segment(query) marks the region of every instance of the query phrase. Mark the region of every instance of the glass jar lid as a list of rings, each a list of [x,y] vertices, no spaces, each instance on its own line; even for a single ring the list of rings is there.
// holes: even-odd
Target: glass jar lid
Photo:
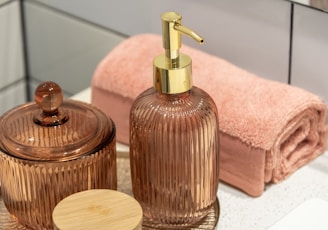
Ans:
[[[43,83],[38,86],[35,92],[35,103],[28,103],[13,109],[4,114],[0,119],[0,149],[7,154],[16,157],[27,160],[50,161],[63,161],[72,160],[98,151],[115,139],[115,128],[114,124],[109,117],[97,108],[85,103],[68,99],[63,101],[63,93],[59,85],[53,82],[48,81]]]

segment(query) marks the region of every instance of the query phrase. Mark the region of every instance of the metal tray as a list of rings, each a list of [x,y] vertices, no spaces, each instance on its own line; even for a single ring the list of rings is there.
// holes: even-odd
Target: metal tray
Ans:
[[[117,152],[117,163],[118,185],[118,190],[127,194],[132,195],[130,171],[129,154],[127,153]],[[181,229],[200,230],[214,229],[218,222],[220,213],[220,208],[218,198],[216,202],[210,212],[204,219],[195,225],[181,228]],[[0,230],[28,230],[28,228],[24,226],[17,222],[15,218],[9,214],[3,202],[1,195],[1,188],[0,191]],[[160,229],[160,227],[154,226],[149,220],[145,219],[143,221],[143,229],[146,230]],[[176,229],[175,227],[171,229]]]

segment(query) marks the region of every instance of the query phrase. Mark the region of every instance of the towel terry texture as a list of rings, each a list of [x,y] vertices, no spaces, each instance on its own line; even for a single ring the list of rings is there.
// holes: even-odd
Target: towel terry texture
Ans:
[[[220,58],[183,45],[180,51],[192,57],[193,67],[193,84],[208,92],[214,100],[218,108],[220,125],[220,179],[225,182],[238,188],[252,196],[258,196],[263,193],[266,183],[276,183],[282,181],[296,170],[309,162],[324,152],[326,141],[327,128],[326,123],[326,105],[319,97],[302,89],[282,83],[261,78],[234,65]],[[107,113],[114,121],[117,127],[117,140],[128,144],[129,136],[129,113],[132,103],[139,94],[153,85],[153,66],[152,61],[155,56],[163,52],[161,36],[152,34],[141,34],[126,39],[111,51],[98,65],[92,79],[92,103]]]

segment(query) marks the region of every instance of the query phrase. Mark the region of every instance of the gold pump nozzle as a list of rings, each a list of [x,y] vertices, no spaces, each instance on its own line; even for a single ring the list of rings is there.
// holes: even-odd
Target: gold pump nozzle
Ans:
[[[179,24],[176,24],[174,27],[174,29],[178,30],[178,31],[191,37],[196,41],[201,44],[205,43],[204,42],[204,39],[197,34],[197,33],[186,27]]]
[[[154,60],[154,85],[157,90],[163,93],[172,94],[180,93],[188,91],[192,86],[192,79],[191,60],[189,56],[179,53],[179,49],[181,48],[181,34],[184,34],[192,38],[200,44],[204,43],[204,39],[196,33],[190,29],[180,24],[181,22],[182,16],[175,12],[166,12],[161,15],[162,23],[162,33],[163,47],[165,50],[165,55],[157,56]]]

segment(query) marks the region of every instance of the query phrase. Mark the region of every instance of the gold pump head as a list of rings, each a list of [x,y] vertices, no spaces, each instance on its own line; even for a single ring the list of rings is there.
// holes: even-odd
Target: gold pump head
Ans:
[[[192,62],[190,57],[186,55],[178,53],[181,46],[181,34],[188,35],[201,44],[205,41],[196,33],[190,29],[180,24],[181,22],[182,16],[175,12],[166,12],[161,15],[162,23],[162,32],[163,48],[165,49],[165,53],[155,57],[153,64],[154,66],[154,86],[159,92],[169,94],[174,94],[186,92],[192,88]]]

